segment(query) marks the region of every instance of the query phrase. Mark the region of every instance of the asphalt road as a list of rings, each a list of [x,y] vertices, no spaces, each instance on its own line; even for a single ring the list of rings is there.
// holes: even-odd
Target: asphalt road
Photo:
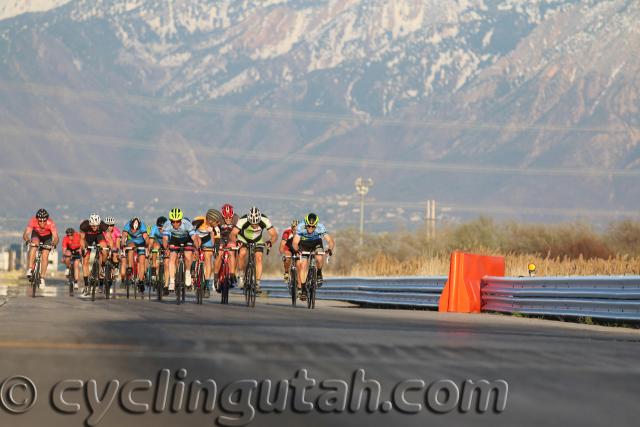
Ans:
[[[635,426],[640,412],[640,335],[639,331],[496,315],[442,314],[430,311],[363,309],[344,303],[320,301],[315,310],[289,307],[286,300],[259,298],[254,309],[244,307],[242,298],[233,297],[229,307],[218,304],[217,298],[198,307],[192,299],[178,307],[174,301],[95,300],[67,296],[60,282],[35,298],[28,297],[23,287],[3,288],[9,297],[0,309],[0,426],[78,426],[85,425],[150,426],[267,425],[354,425],[539,426],[544,425]],[[509,384],[504,409],[491,403],[487,411],[461,409],[465,380],[483,380]],[[364,370],[365,381],[378,381],[381,399],[372,412],[365,410],[369,395],[364,392],[361,410],[348,410],[357,400],[358,370]],[[280,381],[290,379],[282,412],[269,411],[264,402],[267,378],[272,381],[272,398]],[[200,406],[191,413],[188,407],[199,381],[212,389],[210,379],[216,384],[216,396],[211,413],[202,409],[206,395],[202,392]],[[393,393],[399,383],[415,386],[404,393],[404,400],[416,413],[401,413],[402,399]],[[301,398],[303,371],[317,382]],[[28,377],[38,392],[34,403],[30,386],[17,384],[17,375]],[[27,413],[13,414],[6,408],[15,404],[15,408],[31,406]]]

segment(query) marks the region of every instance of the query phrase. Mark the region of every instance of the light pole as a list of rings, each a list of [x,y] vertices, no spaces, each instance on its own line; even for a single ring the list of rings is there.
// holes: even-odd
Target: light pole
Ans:
[[[369,178],[365,179],[360,177],[355,180],[355,185],[357,192],[361,195],[360,214],[360,245],[363,246],[364,224],[364,207],[365,195],[368,193],[369,189],[373,184],[373,180]]]

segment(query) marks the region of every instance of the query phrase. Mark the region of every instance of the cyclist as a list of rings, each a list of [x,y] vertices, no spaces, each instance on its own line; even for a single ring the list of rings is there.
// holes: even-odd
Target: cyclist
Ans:
[[[192,222],[201,243],[201,248],[204,253],[204,267],[205,289],[204,295],[207,299],[210,296],[212,268],[212,262],[215,246],[215,241],[219,240],[220,232],[219,226],[223,221],[221,213],[214,209],[209,209],[205,216],[196,216]]]
[[[67,228],[65,231],[66,236],[63,238],[62,245],[63,261],[67,268],[66,275],[69,276],[72,262],[74,266],[74,275],[73,279],[74,283],[74,289],[78,289],[79,269],[80,252],[81,244],[80,234],[75,231],[74,228]]]
[[[219,250],[229,249],[233,249],[236,247],[235,243],[231,242],[229,237],[235,226],[239,218],[237,214],[235,214],[233,206],[229,204],[226,204],[222,206],[221,212],[223,221],[219,226],[220,230],[220,235],[218,240],[216,243]],[[235,251],[231,250],[228,254],[228,262],[232,288],[236,281],[235,273],[236,263]],[[222,264],[222,256],[216,256],[214,263],[214,270],[217,274],[214,274],[214,281],[217,292],[220,292],[218,281],[218,277]]]
[[[80,229],[81,247],[83,255],[83,273],[84,285],[83,294],[88,294],[88,277],[90,273],[90,268],[89,264],[90,256],[90,250],[86,250],[88,246],[96,246],[96,250],[98,246],[102,249],[107,247],[107,242],[105,234],[108,228],[97,213],[92,213],[87,220],[84,220],[80,225]],[[103,251],[99,250],[96,254],[99,258],[101,265],[104,264]],[[102,280],[100,284],[102,288]]]
[[[31,218],[23,233],[23,240],[34,245],[41,243],[55,247],[59,240],[57,229],[55,222],[49,217],[49,213],[44,209],[39,209],[34,217]],[[43,249],[41,257],[41,275],[40,286],[45,289],[45,278],[48,265],[48,258],[50,250]],[[27,277],[31,278],[36,255],[36,247],[30,246],[28,253],[28,264]]]
[[[319,217],[314,213],[309,213],[305,218],[303,223],[299,223],[292,244],[293,248],[296,252],[303,251],[307,251],[311,252],[319,249],[323,249],[323,238],[327,239],[328,247],[326,253],[331,257],[335,244],[333,238],[328,234],[325,226],[319,222]],[[306,281],[308,259],[303,258],[299,261],[298,268],[299,288],[302,288],[302,293],[306,292],[306,288],[302,286]],[[317,275],[318,287],[322,286],[323,281],[322,270],[324,260],[321,255],[316,255]],[[300,299],[305,299],[302,295]]]
[[[156,219],[156,223],[151,227],[149,235],[149,251],[151,255],[152,271],[152,277],[155,277],[158,271],[159,258],[158,253],[162,248],[163,228],[168,219],[164,216],[161,216]],[[163,267],[165,272],[164,277],[167,277],[167,265],[165,260]]]
[[[264,246],[271,248],[276,241],[278,236],[276,230],[267,216],[262,214],[258,207],[252,206],[248,213],[239,219],[230,235],[231,242],[239,241],[242,245],[239,252],[239,267],[244,270],[247,263],[247,257],[248,251],[246,245],[249,242],[257,244],[255,253],[256,273],[256,294],[261,295],[260,281],[262,274],[262,265]],[[270,239],[266,243],[263,239],[263,232],[265,229],[269,232]]]
[[[138,279],[138,285],[140,292],[144,292],[144,283],[143,285],[146,262],[146,248],[148,245],[149,239],[146,226],[138,217],[134,217],[124,225],[122,236],[122,245],[131,248],[135,248],[138,254],[138,263],[137,267]],[[134,261],[133,249],[128,251],[127,266],[127,275],[131,274]]]
[[[284,272],[284,282],[289,284],[289,271],[291,263],[291,258],[284,258],[286,257],[290,257],[294,252],[292,244],[295,232],[299,223],[298,219],[293,219],[291,222],[290,227],[286,228],[283,232],[279,249],[280,254],[284,255],[283,256]]]
[[[185,244],[185,271],[185,286],[191,283],[190,267],[193,259],[192,255],[193,245],[196,249],[200,249],[200,239],[190,221],[184,217],[182,210],[175,208],[169,212],[169,220],[163,227],[163,246],[165,250],[170,249],[169,264],[169,291],[175,291],[175,272],[177,267],[178,257],[177,250],[179,245]]]
[[[107,240],[108,246],[111,250],[111,261],[114,265],[113,274],[114,278],[116,275],[118,270],[120,258],[118,252],[120,248],[121,240],[122,233],[116,225],[115,227],[115,218],[112,216],[107,216],[104,221],[108,228],[105,234]]]

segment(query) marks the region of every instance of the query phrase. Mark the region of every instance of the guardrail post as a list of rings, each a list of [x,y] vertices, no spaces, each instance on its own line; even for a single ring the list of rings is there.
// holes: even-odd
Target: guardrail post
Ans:
[[[481,279],[485,276],[504,276],[505,272],[505,268],[504,257],[478,255],[455,251],[451,255],[449,278],[442,292],[439,303],[439,312],[479,313],[481,309],[481,298],[480,285]]]

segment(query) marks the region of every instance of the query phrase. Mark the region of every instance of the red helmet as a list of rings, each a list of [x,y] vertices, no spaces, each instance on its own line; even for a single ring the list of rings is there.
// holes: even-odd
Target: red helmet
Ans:
[[[232,205],[228,204],[224,204],[226,205],[223,205],[221,211],[223,218],[228,219],[229,219],[233,218],[234,214],[234,210]]]

